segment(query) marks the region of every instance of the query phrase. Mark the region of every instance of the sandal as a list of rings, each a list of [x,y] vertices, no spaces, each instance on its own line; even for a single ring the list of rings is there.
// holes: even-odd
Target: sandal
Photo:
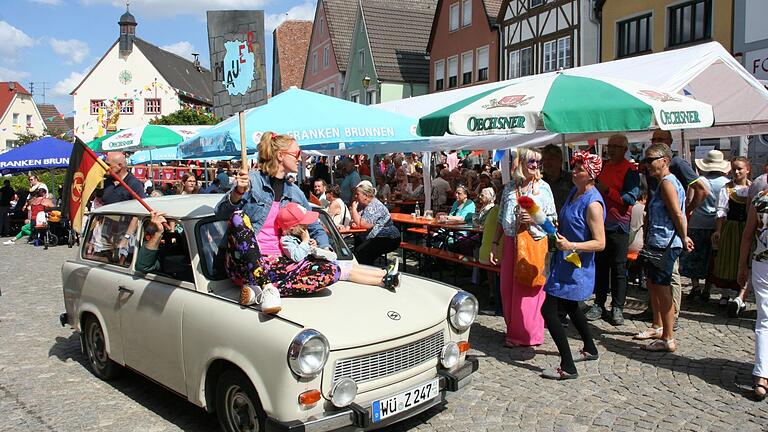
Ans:
[[[573,363],[579,362],[592,361],[599,359],[599,354],[592,354],[582,349],[572,353]]]
[[[757,383],[753,385],[754,399],[756,401],[763,401],[768,395],[768,389],[765,385]],[[759,393],[757,389],[762,389],[764,393]]]
[[[657,328],[652,327],[645,330],[633,336],[633,339],[639,340],[656,339],[660,339],[663,331],[663,327]]]
[[[658,339],[646,345],[642,346],[642,349],[653,352],[673,352],[677,350],[677,346],[675,340],[673,339],[666,340],[662,339]]]

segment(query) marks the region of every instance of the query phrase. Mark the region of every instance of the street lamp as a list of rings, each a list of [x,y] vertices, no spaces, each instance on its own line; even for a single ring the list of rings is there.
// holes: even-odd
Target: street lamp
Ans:
[[[362,78],[362,86],[367,90],[370,85],[371,81],[371,78],[367,75]]]

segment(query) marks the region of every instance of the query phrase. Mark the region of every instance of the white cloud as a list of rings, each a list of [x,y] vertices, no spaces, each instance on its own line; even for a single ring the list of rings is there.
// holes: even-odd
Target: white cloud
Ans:
[[[305,1],[305,3],[293,7],[286,12],[275,14],[265,14],[265,37],[269,37],[272,31],[284,21],[288,19],[293,20],[313,20],[316,8],[315,3],[311,1]]]
[[[143,17],[166,17],[180,15],[194,15],[201,19],[205,20],[205,12],[209,10],[221,10],[242,9],[249,10],[265,8],[269,0],[132,0],[130,3],[130,10],[139,20]],[[81,0],[82,4],[89,5],[108,4],[125,10],[125,0]]]
[[[197,52],[194,47],[190,42],[186,41],[180,41],[173,44],[166,45],[159,47],[162,49],[171,52],[180,56],[188,60],[193,60],[192,52]]]
[[[82,72],[82,73],[74,71],[70,73],[68,77],[56,83],[52,89],[52,93],[54,96],[69,97],[69,95],[74,89],[84,78],[91,68],[89,68]]]
[[[62,40],[51,38],[49,42],[54,52],[65,59],[64,63],[70,65],[75,64],[79,64],[89,55],[89,48],[86,42],[75,39]]]
[[[10,69],[0,66],[0,81],[20,81],[25,79],[29,77],[30,73],[23,71],[19,71]]]
[[[0,44],[0,56],[5,61],[12,63],[18,62],[18,51],[26,48],[30,48],[35,45],[35,41],[22,31],[6,22],[7,21],[0,21]]]
[[[36,3],[46,5],[53,6],[57,6],[62,4],[62,0],[28,0],[28,2]]]

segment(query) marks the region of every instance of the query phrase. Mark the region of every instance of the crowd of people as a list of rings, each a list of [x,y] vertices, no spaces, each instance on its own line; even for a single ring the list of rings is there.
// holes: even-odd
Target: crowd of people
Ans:
[[[678,348],[675,332],[681,305],[681,275],[690,278],[693,286],[687,300],[706,301],[715,289],[723,292],[720,303],[733,318],[745,310],[749,286],[754,290],[758,310],[755,370],[755,396],[763,399],[768,391],[768,196],[765,173],[751,182],[750,161],[742,156],[728,161],[718,149],[691,164],[672,153],[670,132],[656,131],[639,162],[627,159],[629,143],[620,133],[609,138],[603,157],[588,151],[575,151],[566,165],[562,147],[550,145],[540,149],[522,148],[512,152],[509,183],[502,185],[502,174],[485,152],[442,152],[434,162],[430,206],[444,221],[483,226],[482,233],[459,232],[444,247],[477,257],[478,261],[500,266],[499,298],[506,326],[505,347],[534,346],[543,343],[545,327],[559,350],[560,366],[543,372],[543,377],[560,380],[577,378],[576,363],[600,358],[587,321],[603,319],[617,326],[623,325],[630,257],[637,256],[649,293],[647,311],[636,316],[651,321],[651,327],[635,335],[645,350],[673,352]],[[223,161],[205,184],[191,168],[176,182],[157,189],[133,176],[123,153],[111,153],[106,157],[111,170],[141,197],[209,193],[224,193],[214,212],[221,220],[229,220],[227,273],[240,288],[242,304],[259,303],[266,312],[280,311],[280,297],[316,292],[342,279],[396,290],[399,280],[397,259],[384,269],[356,268],[336,258],[310,204],[324,208],[336,226],[357,229],[354,252],[360,264],[374,265],[377,259],[398,248],[402,237],[389,212],[406,201],[424,205],[423,168],[419,154],[402,153],[369,160],[366,156],[344,157],[334,164],[319,156],[306,166],[297,142],[289,136],[265,132],[259,145],[258,168],[246,172]],[[30,191],[13,191],[8,182],[0,190],[0,215],[20,205],[32,212],[52,206],[46,186],[30,175]],[[91,205],[100,206],[133,198],[121,183],[107,179]],[[564,328],[572,323],[580,335],[582,347],[572,353]],[[153,213],[150,222],[161,232],[165,215]],[[7,218],[0,220],[2,234],[8,235]],[[146,256],[154,243],[148,242],[141,246]]]

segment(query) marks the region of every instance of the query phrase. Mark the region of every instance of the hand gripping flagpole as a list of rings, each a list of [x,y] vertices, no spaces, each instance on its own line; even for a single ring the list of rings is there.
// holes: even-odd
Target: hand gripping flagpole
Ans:
[[[116,174],[114,172],[108,165],[106,170],[111,176],[115,180],[119,182],[131,195],[135,199],[151,214],[154,210],[145,202],[143,198],[136,193],[125,181]],[[87,145],[83,145],[86,152],[93,158],[101,164],[106,165]],[[164,228],[169,231],[170,227],[167,223],[163,223]]]

